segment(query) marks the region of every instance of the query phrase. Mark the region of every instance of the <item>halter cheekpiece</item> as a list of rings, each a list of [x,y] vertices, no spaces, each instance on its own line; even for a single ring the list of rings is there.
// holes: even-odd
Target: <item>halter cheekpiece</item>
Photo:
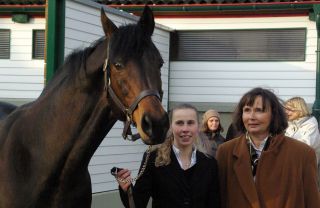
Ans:
[[[123,127],[122,137],[131,141],[134,141],[140,138],[140,134],[132,134],[130,126],[132,124],[134,124],[133,117],[133,113],[137,107],[137,106],[142,99],[148,96],[154,96],[158,98],[161,102],[161,99],[159,94],[160,93],[155,90],[143,90],[136,98],[132,104],[128,107],[125,106],[120,100],[113,90],[111,86],[111,82],[110,80],[111,74],[108,57],[105,60],[103,67],[104,77],[104,88],[107,92],[107,96],[110,95],[112,99],[125,115],[126,119],[124,123],[124,129]],[[109,45],[108,47],[108,55],[109,57]]]

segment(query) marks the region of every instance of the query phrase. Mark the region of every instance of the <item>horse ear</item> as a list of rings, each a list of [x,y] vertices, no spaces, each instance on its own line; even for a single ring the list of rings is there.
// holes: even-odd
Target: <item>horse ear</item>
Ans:
[[[138,25],[140,25],[143,31],[149,36],[151,36],[153,33],[155,25],[154,18],[153,14],[151,9],[146,5],[144,8],[143,12],[140,19],[138,23]]]
[[[105,35],[109,38],[111,37],[112,33],[118,29],[116,25],[107,17],[104,11],[103,7],[101,7],[101,21],[102,25]]]

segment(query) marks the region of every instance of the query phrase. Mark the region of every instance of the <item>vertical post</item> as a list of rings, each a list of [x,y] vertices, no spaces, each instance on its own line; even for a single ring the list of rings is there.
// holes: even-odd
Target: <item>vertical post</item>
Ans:
[[[46,0],[46,41],[45,74],[45,83],[47,83],[53,76],[58,67],[63,63],[64,59],[64,38],[65,32],[64,34],[65,14],[65,1]]]
[[[318,121],[319,123],[320,113],[320,4],[314,4],[313,7],[315,15],[316,26],[317,30],[317,39],[316,64],[316,92],[315,101],[312,108],[312,112],[315,117]]]

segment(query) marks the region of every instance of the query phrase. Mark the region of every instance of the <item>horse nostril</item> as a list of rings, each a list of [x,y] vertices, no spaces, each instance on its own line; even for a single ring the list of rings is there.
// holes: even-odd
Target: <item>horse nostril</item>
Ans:
[[[152,139],[152,143],[155,144],[159,144],[163,142],[165,140],[166,136],[169,126],[169,120],[167,114],[162,117],[159,119],[155,119],[152,117],[146,114],[142,117],[142,119],[141,126],[146,135]]]
[[[142,119],[142,128],[145,133],[150,137],[152,136],[152,121],[148,115],[144,115]]]

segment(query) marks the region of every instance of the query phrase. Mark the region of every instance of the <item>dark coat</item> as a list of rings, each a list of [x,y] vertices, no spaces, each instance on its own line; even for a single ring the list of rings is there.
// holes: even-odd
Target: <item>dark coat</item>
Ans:
[[[146,207],[150,197],[152,197],[152,207],[155,208],[220,208],[219,195],[217,163],[215,159],[207,157],[202,153],[197,151],[196,155],[197,159],[197,163],[193,167],[193,174],[190,180],[186,180],[183,168],[182,170],[172,150],[171,151],[171,162],[168,166],[155,167],[156,151],[152,152],[149,159],[146,169],[142,176],[137,180],[135,185],[133,188],[133,194],[136,208],[144,208]],[[127,195],[122,191],[120,191],[121,198],[124,205],[129,208],[128,203]]]
[[[239,131],[235,125],[236,124],[231,123],[228,128],[226,135],[226,141],[228,141],[232,139],[236,138],[242,135],[244,133],[240,131]]]
[[[317,188],[316,157],[314,150],[305,144],[290,138],[286,137],[282,134],[272,138],[268,150],[264,151],[259,160],[256,175],[256,181],[254,181],[251,169],[249,154],[246,139],[244,135],[220,145],[217,154],[217,158],[219,166],[221,202],[223,208],[316,208],[320,207],[320,200],[319,193]]]

